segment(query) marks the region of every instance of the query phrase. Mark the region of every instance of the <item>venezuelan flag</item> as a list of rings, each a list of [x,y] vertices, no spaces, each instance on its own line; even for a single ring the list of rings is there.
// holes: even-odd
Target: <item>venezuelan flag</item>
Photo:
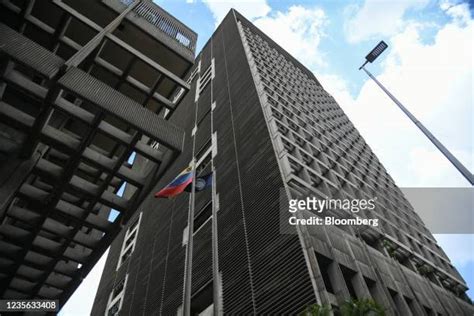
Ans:
[[[170,183],[165,187],[155,194],[155,198],[167,198],[174,197],[178,195],[184,191],[188,185],[192,183],[193,175],[193,171],[191,165],[185,169]]]

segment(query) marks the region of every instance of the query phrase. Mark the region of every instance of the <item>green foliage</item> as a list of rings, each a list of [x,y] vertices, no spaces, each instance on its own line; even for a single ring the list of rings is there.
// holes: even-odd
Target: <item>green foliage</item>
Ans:
[[[342,316],[385,316],[385,311],[383,307],[371,299],[352,299],[354,300],[348,301],[341,305],[340,310]]]
[[[307,306],[306,310],[299,316],[330,316],[331,314],[331,307],[328,305],[324,305],[312,304],[314,305]]]
[[[382,244],[383,246],[387,251],[390,257],[395,258],[395,248],[392,242],[391,242],[387,240],[383,240]]]
[[[420,274],[425,276],[429,274],[434,271],[431,268],[431,267],[424,265],[421,265],[417,266],[417,269]]]
[[[380,305],[371,299],[354,299],[350,301],[347,301],[334,311],[334,315],[347,316],[385,316],[385,309]],[[330,305],[322,305],[314,304],[309,306],[308,305],[304,312],[299,315],[302,316],[331,316],[333,311]]]

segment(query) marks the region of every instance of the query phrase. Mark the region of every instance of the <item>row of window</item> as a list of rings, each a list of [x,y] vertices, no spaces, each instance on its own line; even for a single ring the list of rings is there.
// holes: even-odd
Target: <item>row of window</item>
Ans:
[[[127,274],[124,279],[117,283],[110,294],[109,297],[107,305],[106,310],[105,316],[118,316],[120,311],[122,307],[126,287],[128,278],[128,274]]]
[[[130,257],[135,248],[137,240],[142,213],[140,212],[138,216],[134,221],[128,228],[125,234],[117,266],[117,271],[121,267],[124,262]]]
[[[215,63],[214,58],[213,58],[209,67],[201,73],[197,82],[195,100],[195,102],[197,102],[201,94],[207,86],[215,76]]]
[[[205,172],[209,172],[213,157],[217,154],[217,140],[215,132],[204,145],[199,148],[195,156],[196,162],[196,175],[198,176]],[[117,271],[123,265],[132,254],[135,249],[142,215],[140,212],[139,215],[127,229],[123,241],[117,266]],[[112,316],[117,315],[121,308],[128,276],[128,275],[116,285],[110,294],[107,305],[106,312],[106,316]],[[199,75],[196,90],[196,101],[215,75],[214,64],[213,58],[211,64],[200,76],[201,64],[200,60],[198,65],[191,74],[187,81],[189,84],[193,81],[195,77]],[[195,213],[193,234],[199,231],[212,216],[213,203],[212,199],[201,208]],[[187,234],[183,233],[183,243],[185,243]],[[193,135],[196,133],[199,126],[196,126]],[[215,104],[212,104],[211,110],[215,108]]]
[[[240,26],[244,33],[244,46],[249,55],[251,67],[258,77],[269,104],[265,106],[273,119],[271,123],[275,125],[274,131],[279,134],[283,146],[290,155],[285,155],[293,173],[313,187],[330,195],[342,193],[353,194],[364,193],[372,197],[378,196],[379,209],[384,230],[403,244],[413,249],[407,239],[411,239],[409,234],[420,238],[421,244],[417,243],[416,252],[449,270],[449,264],[444,255],[437,247],[433,247],[431,236],[386,171],[332,97],[319,86],[314,79],[306,76],[294,64],[248,28]]]
[[[351,299],[360,299],[365,298],[364,288],[368,289],[370,296],[383,307],[385,301],[384,296],[392,301],[395,308],[399,313],[404,315],[408,313],[414,315],[418,315],[418,308],[422,308],[427,315],[439,316],[444,314],[435,311],[430,307],[421,303],[429,303],[429,300],[417,301],[421,305],[416,306],[416,303],[413,297],[408,297],[405,293],[401,293],[364,275],[332,260],[324,255],[315,252],[316,258],[325,288],[330,297],[330,301],[336,303],[336,294],[341,296],[341,292],[336,293],[336,286],[340,287],[344,285],[348,292]],[[416,288],[420,294],[424,292],[422,287]],[[338,310],[336,306],[333,306],[334,310]],[[335,273],[338,269],[341,273]],[[382,288],[385,287],[386,291]]]
[[[368,183],[367,187],[374,194],[382,192],[381,201],[388,208],[403,212],[402,217],[413,219],[414,225],[424,233],[428,233],[416,217],[411,216],[412,209],[399,191],[395,187],[391,179],[374,155],[370,151],[351,124],[347,127],[355,132],[356,138],[345,147],[345,141],[352,139],[347,128],[342,128],[340,124],[341,116],[346,117],[331,97],[321,88],[315,84],[309,86],[316,92],[316,96],[312,91],[307,91],[297,98],[292,97],[294,89],[298,90],[304,81],[311,81],[311,79],[298,76],[293,86],[286,83],[294,79],[288,78],[293,76],[284,64],[291,64],[273,53],[267,43],[251,33],[246,27],[245,31],[247,40],[251,48],[250,52],[257,64],[260,64],[258,71],[265,88],[270,92],[279,91],[277,87],[284,88],[281,92],[273,98],[268,95],[268,103],[281,109],[285,115],[292,118],[296,115],[296,121],[287,123],[288,127],[300,125],[305,126],[309,123],[309,130],[312,122],[314,125],[315,116],[320,117],[316,121],[324,121],[324,123],[335,120],[326,130],[327,134],[320,134],[315,141],[323,145],[322,139],[327,139],[328,143],[322,150],[329,146],[330,154],[334,151],[338,163],[345,165],[344,156],[351,158],[348,154],[355,151],[349,149],[356,147],[361,149],[356,152],[357,158],[348,162],[351,168],[342,174],[353,173],[359,183]],[[314,103],[316,97],[324,99],[327,104],[318,106],[308,104],[308,102]],[[298,129],[298,133],[304,133],[306,128]],[[302,118],[306,122],[302,124],[298,118]],[[373,173],[373,177],[366,176]],[[342,146],[340,149],[338,145],[339,142]],[[270,76],[265,75],[270,71]],[[293,65],[288,66],[293,69]],[[346,123],[351,123],[345,119]],[[319,113],[314,114],[315,110]]]

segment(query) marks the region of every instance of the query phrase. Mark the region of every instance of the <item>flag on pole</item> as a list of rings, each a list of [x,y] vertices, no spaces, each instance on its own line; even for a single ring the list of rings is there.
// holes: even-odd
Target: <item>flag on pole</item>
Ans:
[[[174,180],[165,187],[155,194],[155,198],[167,198],[174,197],[178,195],[183,192],[186,188],[192,184],[193,174],[193,170],[191,166],[189,166],[181,172]]]
[[[204,190],[212,186],[212,172],[207,174],[196,178],[195,183],[195,192],[199,192]],[[192,183],[185,188],[186,193],[187,192],[192,192]]]

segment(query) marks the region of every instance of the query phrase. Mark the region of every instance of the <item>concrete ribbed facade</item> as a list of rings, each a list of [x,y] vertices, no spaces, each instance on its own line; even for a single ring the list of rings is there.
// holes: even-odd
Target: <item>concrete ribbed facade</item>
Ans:
[[[336,102],[324,89],[313,74],[233,9],[226,17],[199,54],[188,78],[192,88],[171,118],[171,122],[184,128],[186,136],[183,153],[155,187],[155,192],[166,185],[195,158],[198,174],[214,173],[213,189],[195,193],[193,226],[192,269],[184,263],[189,245],[187,220],[192,200],[189,192],[172,199],[154,199],[151,195],[141,205],[133,223],[140,223],[123,231],[111,248],[96,298],[92,315],[102,315],[108,311],[122,315],[181,315],[186,306],[185,275],[191,271],[191,314],[260,315],[295,315],[314,303],[337,306],[352,298],[372,298],[385,308],[388,315],[472,315],[473,307],[466,301],[464,281],[381,164]],[[375,213],[381,223],[379,227],[358,231],[353,227],[302,227],[284,235],[280,231],[280,205],[308,191],[319,197],[346,198],[377,198]]]

